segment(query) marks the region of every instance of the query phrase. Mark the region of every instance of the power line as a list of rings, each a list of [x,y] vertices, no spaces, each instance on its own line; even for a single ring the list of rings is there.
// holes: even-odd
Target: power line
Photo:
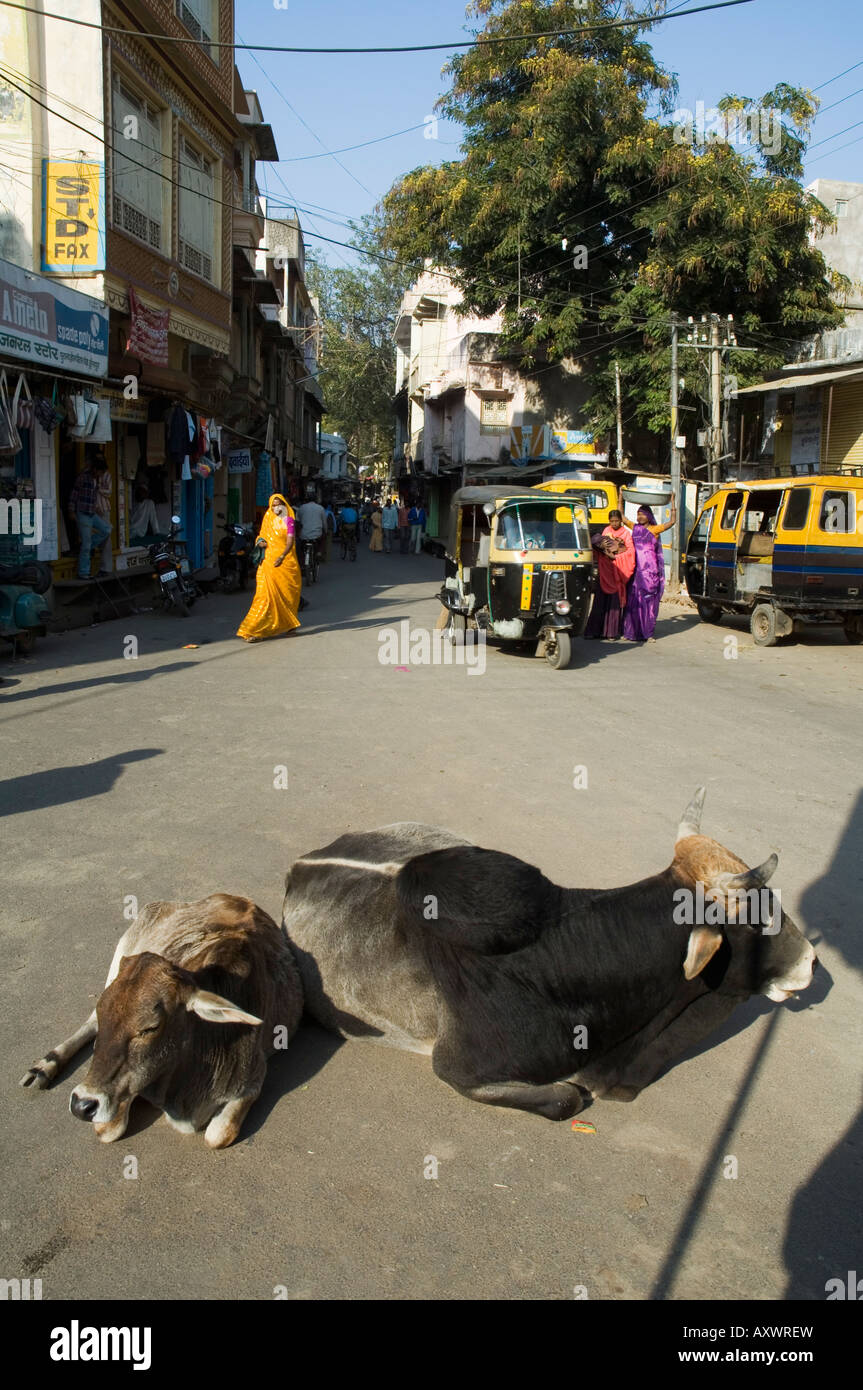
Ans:
[[[694,8],[673,11],[665,15],[634,15],[627,19],[610,21],[561,30],[499,36],[479,36],[472,39],[435,44],[357,47],[312,47],[240,44],[223,42],[209,38],[199,39],[174,36],[161,33],[151,33],[72,18],[66,15],[44,11],[9,0],[0,0],[3,6],[80,26],[98,29],[105,33],[115,33],[132,37],[157,40],[161,43],[183,43],[207,48],[228,49],[239,51],[330,55],[392,54],[449,50],[567,37],[573,37],[622,28],[638,28],[663,23],[671,19],[753,3],[755,0],[716,0]]]

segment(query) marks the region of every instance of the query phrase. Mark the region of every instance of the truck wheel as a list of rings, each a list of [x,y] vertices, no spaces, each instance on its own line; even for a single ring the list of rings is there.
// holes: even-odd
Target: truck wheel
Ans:
[[[863,643],[863,619],[856,617],[846,619],[844,626],[845,636],[849,644],[856,645]]]
[[[772,606],[768,604],[758,604],[753,610],[750,621],[750,630],[756,645],[767,647],[775,646],[778,641],[775,612]]]
[[[570,664],[572,652],[571,636],[566,632],[556,632],[549,635],[546,642],[545,659],[552,668],[556,670],[566,669]]]
[[[699,616],[702,621],[706,623],[717,625],[722,622],[723,612],[722,608],[714,603],[706,602],[697,602],[696,605]]]

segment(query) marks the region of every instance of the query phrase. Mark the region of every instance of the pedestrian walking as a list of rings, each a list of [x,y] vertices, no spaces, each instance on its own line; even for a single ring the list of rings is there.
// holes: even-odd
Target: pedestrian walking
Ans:
[[[410,538],[410,546],[413,552],[417,554],[421,553],[423,536],[426,523],[426,513],[421,504],[416,504],[409,510]]]
[[[617,640],[620,636],[623,614],[626,604],[628,584],[635,570],[635,552],[630,531],[624,526],[621,511],[615,510],[610,513],[610,524],[591,542],[596,551],[599,581],[592,608],[584,634],[586,638]]]
[[[661,534],[672,527],[676,520],[676,503],[672,499],[672,520],[660,527],[650,506],[639,507],[636,524],[631,528],[636,560],[635,572],[628,592],[623,629],[624,640],[641,642],[654,640],[654,633],[665,582],[664,560]],[[632,525],[625,521],[626,526]]]
[[[405,554],[409,553],[410,539],[409,511],[403,498],[398,501],[398,525],[400,544],[400,553]]]
[[[292,510],[281,493],[270,496],[268,509],[264,516],[257,542],[266,545],[264,556],[257,570],[255,594],[249,611],[236,634],[248,642],[255,642],[289,632],[301,625],[296,615],[301,602],[301,573],[296,544],[296,520]]]
[[[371,538],[369,547],[370,551],[381,552],[383,548],[382,541],[382,512],[379,504],[375,503],[372,508],[370,519],[371,525]]]
[[[382,523],[384,548],[387,553],[392,553],[392,543],[398,529],[398,508],[391,497],[384,506],[382,514]]]

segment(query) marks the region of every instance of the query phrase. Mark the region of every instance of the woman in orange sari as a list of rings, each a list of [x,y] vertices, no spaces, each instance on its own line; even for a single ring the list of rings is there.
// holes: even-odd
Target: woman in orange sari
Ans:
[[[627,599],[627,588],[635,569],[636,557],[631,533],[623,523],[622,514],[616,510],[609,513],[609,524],[599,537],[594,537],[592,543],[596,554],[598,570],[598,583],[592,609],[584,634],[585,638],[618,640]]]
[[[296,551],[294,514],[283,495],[275,494],[269,499],[269,507],[263,519],[258,540],[266,545],[266,551],[257,571],[256,591],[251,608],[236,634],[250,643],[291,631],[300,626],[297,614],[301,592],[301,570]]]

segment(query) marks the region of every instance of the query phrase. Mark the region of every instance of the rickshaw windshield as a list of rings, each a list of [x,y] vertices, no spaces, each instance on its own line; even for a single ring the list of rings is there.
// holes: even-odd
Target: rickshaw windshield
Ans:
[[[582,517],[570,504],[558,502],[550,507],[532,502],[514,502],[505,506],[497,517],[496,544],[498,549],[517,551],[590,549],[590,541]]]

